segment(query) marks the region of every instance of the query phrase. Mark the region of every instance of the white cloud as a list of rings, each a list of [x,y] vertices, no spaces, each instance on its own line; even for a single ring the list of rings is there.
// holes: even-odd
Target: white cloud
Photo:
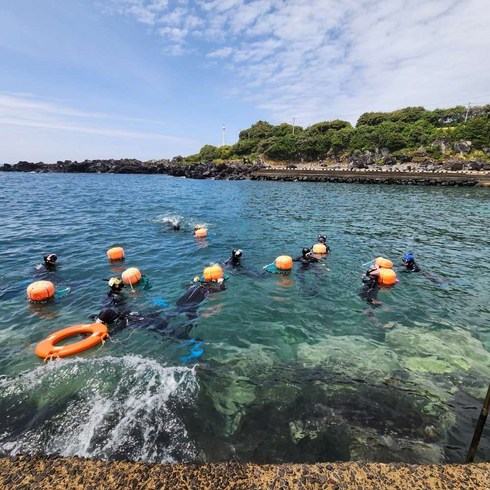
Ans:
[[[343,117],[354,121],[362,112],[370,110],[391,110],[409,105],[446,106],[462,103],[482,94],[490,99],[490,73],[486,66],[490,44],[487,27],[490,23],[490,11],[486,0],[305,0],[218,0],[170,3],[164,1],[118,0],[118,10],[146,24],[154,22],[157,32],[168,41],[169,49],[184,55],[187,47],[204,50],[203,54],[214,59],[235,74],[240,83],[232,89],[234,95],[252,101],[276,123],[296,117],[299,124],[305,125],[325,119]]]
[[[32,94],[0,94],[0,134],[18,134],[12,128],[32,128],[46,132],[46,141],[53,140],[58,141],[58,147],[62,147],[64,136],[61,134],[74,133],[89,135],[103,139],[117,140],[120,147],[127,145],[129,141],[153,142],[155,146],[165,143],[173,147],[194,147],[198,144],[192,140],[165,134],[157,129],[161,122],[121,116],[117,114],[96,113],[74,109],[63,105],[36,99]],[[130,130],[132,122],[136,123],[135,127],[140,129]],[[154,153],[154,157],[161,156],[161,148],[159,153]],[[8,155],[1,154],[3,158],[9,159]]]
[[[207,54],[208,57],[213,58],[226,58],[230,56],[233,51],[234,50],[230,47],[224,47],[211,52]]]

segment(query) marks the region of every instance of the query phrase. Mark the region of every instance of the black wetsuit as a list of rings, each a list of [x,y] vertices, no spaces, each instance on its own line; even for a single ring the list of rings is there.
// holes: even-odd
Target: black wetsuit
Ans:
[[[197,308],[211,293],[222,291],[226,289],[224,281],[220,283],[214,282],[204,282],[204,283],[191,284],[181,297],[176,301],[176,309],[178,313],[182,312],[187,314],[187,318],[193,319],[197,317]]]
[[[367,303],[373,303],[373,301],[377,300],[377,295],[379,291],[378,276],[371,276],[370,273],[371,271],[367,270],[362,280],[364,284],[360,294],[361,297],[366,299]]]
[[[410,260],[412,261],[404,262],[401,265],[405,266],[405,270],[401,272],[420,272],[420,268],[419,267],[414,260]]]
[[[171,335],[171,332],[168,331],[168,322],[166,318],[162,316],[160,312],[143,313],[131,311],[118,311],[112,308],[114,315],[118,314],[115,319],[109,321],[109,331],[111,336],[127,328],[134,329],[144,328],[150,330],[156,331],[162,334]],[[92,315],[91,319],[95,321],[97,320],[97,315]]]
[[[313,263],[320,262],[320,258],[319,260],[318,258],[311,255],[307,257],[305,256],[299,256],[293,259],[293,262],[300,262],[303,264],[308,264]]]

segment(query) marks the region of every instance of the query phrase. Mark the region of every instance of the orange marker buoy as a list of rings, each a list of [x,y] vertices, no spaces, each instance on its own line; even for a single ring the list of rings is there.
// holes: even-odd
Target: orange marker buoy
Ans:
[[[375,264],[382,268],[391,269],[393,266],[393,262],[383,257],[379,257],[375,259]]]
[[[195,237],[202,238],[207,236],[207,229],[205,228],[197,228],[195,232]]]
[[[27,294],[28,298],[32,301],[44,301],[53,297],[55,293],[55,287],[53,283],[49,281],[42,280],[30,284],[27,289]]]
[[[121,260],[125,258],[125,253],[123,248],[121,247],[112,247],[114,248],[110,248],[107,252],[107,257],[111,260]]]
[[[326,254],[327,252],[327,248],[325,244],[319,243],[317,243],[313,245],[312,252],[318,254]]]
[[[379,271],[378,280],[379,285],[388,286],[395,284],[397,279],[395,271],[391,269],[387,268],[381,268]]]
[[[218,265],[212,265],[214,266],[206,267],[203,272],[203,276],[205,281],[216,281],[219,279],[223,279],[223,272],[222,268]]]
[[[102,342],[105,338],[109,336],[107,326],[101,323],[95,323],[91,324],[81,324],[68,327],[52,334],[36,346],[35,353],[39,358],[46,359],[56,357],[66,357],[86,350]],[[56,346],[56,344],[65,339],[72,336],[87,333],[92,334],[78,342],[61,346]]]
[[[138,268],[131,267],[122,272],[122,279],[125,284],[134,285],[140,281],[142,277],[142,275]]]
[[[280,256],[275,259],[275,264],[277,269],[282,270],[291,270],[293,262],[291,257],[286,255],[282,256]]]

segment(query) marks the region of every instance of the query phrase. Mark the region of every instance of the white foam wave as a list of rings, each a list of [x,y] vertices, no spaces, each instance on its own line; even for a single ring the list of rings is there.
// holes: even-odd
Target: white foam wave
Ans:
[[[194,370],[186,367],[167,367],[154,360],[133,355],[121,357],[106,357],[99,359],[68,359],[49,363],[14,379],[0,378],[0,401],[8,399],[21,401],[26,411],[31,411],[29,425],[25,430],[3,432],[0,425],[0,451],[10,454],[37,452],[70,456],[93,457],[107,459],[127,459],[160,462],[188,461],[194,459],[196,451],[180,415],[183,406],[191,404],[197,391],[197,382]]]

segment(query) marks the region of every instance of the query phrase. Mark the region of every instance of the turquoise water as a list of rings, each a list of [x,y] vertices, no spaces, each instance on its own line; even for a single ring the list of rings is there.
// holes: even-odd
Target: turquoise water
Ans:
[[[179,179],[164,176],[0,173],[0,281],[0,453],[37,453],[162,462],[239,460],[257,462],[306,462],[344,460],[395,461],[426,463],[463,461],[490,378],[489,236],[490,193],[485,189],[307,183],[237,182]],[[133,265],[150,277],[151,290],[126,291],[128,309],[144,314],[156,312],[169,317],[170,332],[190,324],[184,314],[175,314],[174,305],[191,280],[210,263],[226,259],[234,246],[244,249],[243,270],[230,272],[226,291],[214,294],[201,304],[187,339],[144,328],[127,328],[100,347],[71,358],[44,363],[34,355],[34,346],[54,330],[89,321],[89,316],[98,312],[107,297],[105,279]],[[363,264],[380,255],[398,262],[407,250],[412,250],[425,274],[399,274],[398,286],[380,291],[381,306],[373,308],[358,296]],[[262,271],[279,254],[300,255],[302,246],[311,246],[319,233],[326,233],[331,250],[325,265],[305,270],[295,266],[292,275],[282,276]],[[58,253],[58,270],[50,277],[59,288],[70,287],[71,293],[50,304],[32,305],[25,298],[27,284],[45,276],[35,268],[49,251]],[[126,250],[125,264],[109,264],[105,250],[118,244]],[[208,238],[197,240],[191,234],[196,222],[208,226]],[[183,360],[200,340],[205,351],[198,359]],[[482,438],[478,457],[490,459],[490,440]],[[178,218],[184,226],[180,232],[170,232],[168,222]]]

